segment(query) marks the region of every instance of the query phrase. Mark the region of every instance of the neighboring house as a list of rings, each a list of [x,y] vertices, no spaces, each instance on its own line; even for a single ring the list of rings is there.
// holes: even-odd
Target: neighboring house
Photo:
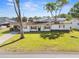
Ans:
[[[12,25],[10,24],[15,23],[15,21],[8,19],[10,18],[4,17],[0,17],[0,28],[6,28],[12,26]]]
[[[10,23],[8,22],[3,22],[5,23],[0,23],[0,26],[7,26],[5,27],[9,26]]]
[[[78,18],[74,18],[70,21],[71,23],[71,27],[77,29],[79,29],[79,19]]]
[[[10,27],[10,23],[6,22],[4,23],[0,23],[0,29],[3,28],[5,28]]]

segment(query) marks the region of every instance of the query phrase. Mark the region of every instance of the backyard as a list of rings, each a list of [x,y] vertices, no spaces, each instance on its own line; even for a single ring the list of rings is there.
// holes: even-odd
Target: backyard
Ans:
[[[61,32],[59,37],[49,39],[48,37],[44,38],[40,35],[45,33],[39,33],[41,32],[37,33],[28,33],[24,34],[25,36],[25,38],[20,40],[18,40],[19,36],[19,34],[17,34],[12,38],[6,41],[2,44],[0,46],[0,51],[3,52],[15,52],[30,53],[44,53],[42,52],[48,53],[52,53],[56,51],[57,53],[57,51],[62,52],[77,52],[78,51],[79,53],[79,32],[74,30],[68,33],[63,33],[61,36]],[[52,32],[47,32],[44,34],[49,33],[49,34]]]

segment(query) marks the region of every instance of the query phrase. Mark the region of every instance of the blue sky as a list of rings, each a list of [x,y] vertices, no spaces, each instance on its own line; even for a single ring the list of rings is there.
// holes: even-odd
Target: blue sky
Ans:
[[[46,3],[51,2],[55,2],[55,0],[20,0],[21,2],[20,1],[21,6],[21,10],[22,14],[23,15],[27,17],[40,16],[50,16],[50,13],[49,13],[45,10],[43,8]],[[12,2],[12,0],[0,0],[0,17],[15,17],[16,16]],[[65,5],[63,8],[61,13],[68,13],[68,11],[69,11],[71,7],[73,7],[74,4],[79,1],[79,0],[69,0],[69,4]],[[54,14],[54,13],[53,12],[53,14]]]

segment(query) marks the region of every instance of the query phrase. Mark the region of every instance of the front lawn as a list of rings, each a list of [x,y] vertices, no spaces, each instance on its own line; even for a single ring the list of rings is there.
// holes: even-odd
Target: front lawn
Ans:
[[[64,34],[54,39],[52,38],[53,39],[45,38],[41,37],[40,34],[42,33],[26,33],[25,35],[25,39],[20,40],[15,42],[14,44],[14,42],[11,44],[4,46],[0,48],[0,51],[13,52],[17,52],[32,53],[39,53],[48,52],[53,53],[55,51],[59,51],[60,53],[60,51],[64,52],[68,51],[73,52],[77,52],[78,51],[79,53],[79,32],[77,31],[73,31],[69,33],[64,33]],[[16,34],[14,37],[3,43],[5,44],[18,39],[19,38],[19,34]]]

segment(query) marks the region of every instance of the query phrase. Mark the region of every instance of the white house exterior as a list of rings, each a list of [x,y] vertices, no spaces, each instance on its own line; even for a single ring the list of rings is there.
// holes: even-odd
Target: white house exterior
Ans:
[[[51,28],[49,24],[47,23],[36,23],[38,24],[32,23],[27,23],[22,25],[24,25],[23,28],[24,33],[25,32],[29,32],[34,31],[32,32],[36,31],[34,32],[39,31],[50,31],[51,29],[49,28]]]
[[[44,21],[45,20],[41,21],[42,20],[38,21],[39,20],[31,22],[27,21],[29,22],[24,22],[23,25],[23,31],[26,32],[33,32],[31,31],[35,32],[40,31],[45,31],[58,30],[71,30],[73,28],[79,29],[79,23],[78,19],[74,18],[76,19],[71,19],[73,20],[69,21],[60,20],[60,23],[58,24],[54,24],[51,20],[51,22],[46,21],[48,20]],[[18,26],[18,23],[17,24]],[[15,24],[14,23],[14,25],[15,25]]]
[[[51,26],[51,30],[70,30],[71,28],[71,24],[70,23],[67,23],[63,24],[55,24]]]
[[[32,23],[27,22],[29,23],[23,23],[23,31],[26,32],[33,32],[31,31],[35,32],[40,31],[45,31],[58,30],[70,30],[71,28],[71,23],[56,24],[46,23],[36,23],[30,22]]]

